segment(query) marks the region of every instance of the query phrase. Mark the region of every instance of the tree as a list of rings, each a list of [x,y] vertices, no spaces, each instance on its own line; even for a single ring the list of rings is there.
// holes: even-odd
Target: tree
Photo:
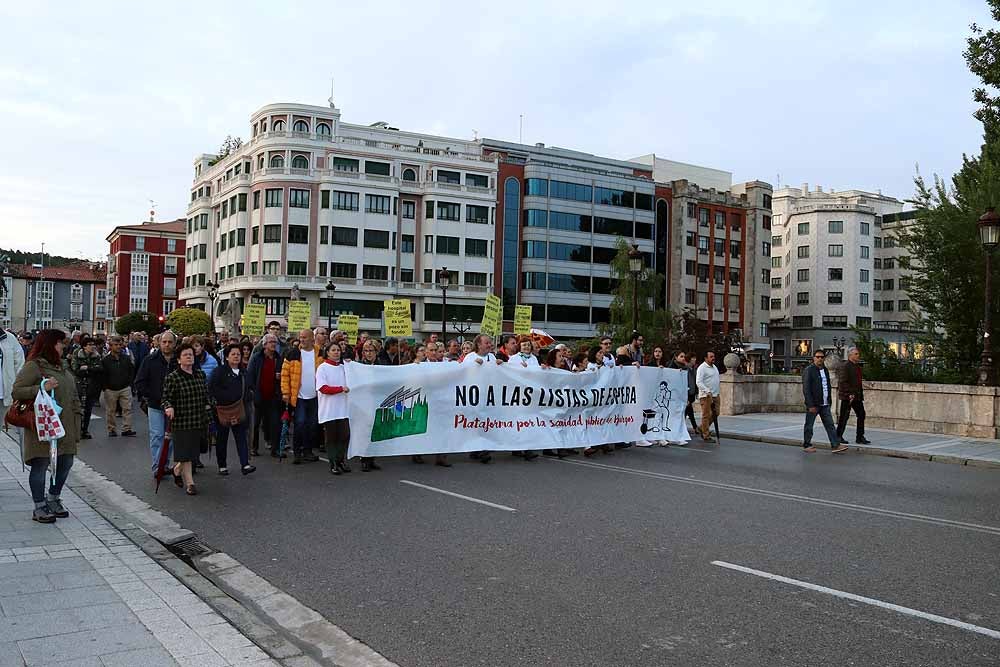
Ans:
[[[242,145],[242,139],[237,136],[235,138],[228,134],[220,147],[217,156],[210,162],[210,165],[214,165],[226,157],[238,150]]]
[[[629,270],[628,245],[624,239],[620,237],[616,245],[617,253],[611,264],[613,300],[609,309],[609,322],[599,324],[598,329],[604,335],[610,335],[617,345],[628,343],[634,327],[633,318],[633,292],[638,289],[639,317],[638,330],[647,339],[646,344],[647,350],[663,341],[671,329],[673,318],[672,313],[663,306],[662,296],[665,285],[665,276],[654,273],[650,267],[645,267],[636,281]]]
[[[699,319],[695,311],[691,309],[685,309],[679,316],[674,318],[672,327],[664,344],[664,354],[672,356],[681,351],[689,354],[694,353],[699,360],[703,360],[708,350],[716,353],[716,365],[721,367],[726,354],[734,351],[736,336],[732,334],[715,333],[711,332],[706,321]]]
[[[206,335],[214,332],[214,326],[211,317],[205,311],[194,308],[179,308],[171,312],[167,317],[167,323],[170,329],[179,336],[188,336],[197,334]]]
[[[151,312],[141,311],[134,311],[126,314],[117,319],[114,326],[117,334],[122,335],[127,335],[133,332],[142,331],[152,336],[159,332],[160,328],[157,316]]]

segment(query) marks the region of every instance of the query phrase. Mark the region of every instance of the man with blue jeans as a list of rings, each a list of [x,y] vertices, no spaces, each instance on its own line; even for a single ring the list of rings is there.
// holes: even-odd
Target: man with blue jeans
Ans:
[[[283,401],[294,409],[294,453],[293,464],[311,463],[320,460],[313,452],[313,446],[319,446],[318,402],[316,386],[316,367],[323,362],[321,352],[314,348],[314,336],[312,330],[304,329],[299,334],[299,349],[289,353],[281,366],[281,386]]]
[[[148,355],[143,361],[135,378],[135,386],[140,405],[147,408],[149,443],[153,472],[156,470],[163,445],[166,428],[166,419],[161,405],[163,382],[166,375],[177,368],[174,352],[176,337],[172,332],[166,331],[159,335],[159,347]],[[168,461],[172,454],[172,450],[168,455]]]
[[[847,450],[847,446],[841,444],[831,413],[831,396],[832,386],[829,374],[824,365],[825,355],[824,351],[818,350],[813,354],[813,363],[804,369],[802,375],[802,383],[803,393],[807,410],[804,428],[803,452],[813,453],[817,450],[811,444],[815,419],[819,415],[826,431],[834,454],[841,453]]]

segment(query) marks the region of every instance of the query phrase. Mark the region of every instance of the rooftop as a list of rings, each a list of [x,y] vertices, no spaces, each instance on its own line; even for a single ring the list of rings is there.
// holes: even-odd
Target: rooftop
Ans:
[[[146,235],[175,234],[182,238],[186,232],[186,218],[179,218],[173,221],[157,223],[155,222],[144,222],[139,224],[129,225],[117,225],[105,239],[110,242],[117,235],[124,233],[132,235]],[[135,234],[140,231],[142,234]]]
[[[55,267],[44,267],[44,269],[35,266],[24,264],[8,264],[9,276],[16,278],[37,279],[42,278],[53,281],[91,282],[103,283],[107,282],[107,264],[82,263],[78,265]]]

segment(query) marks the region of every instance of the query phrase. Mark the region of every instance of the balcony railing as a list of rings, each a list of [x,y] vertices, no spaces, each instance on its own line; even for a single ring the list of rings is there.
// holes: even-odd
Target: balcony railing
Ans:
[[[395,280],[386,280],[313,276],[267,275],[244,276],[219,280],[222,292],[228,289],[288,289],[297,284],[302,292],[325,292],[325,285],[331,280],[339,288],[356,288],[362,292],[374,288],[406,292],[425,292],[440,293],[437,283],[418,283]],[[488,292],[489,288],[485,286],[461,285],[453,285],[448,289],[449,294],[468,295],[482,295]],[[200,295],[207,290],[203,287],[195,287],[181,289],[181,298],[189,298]]]

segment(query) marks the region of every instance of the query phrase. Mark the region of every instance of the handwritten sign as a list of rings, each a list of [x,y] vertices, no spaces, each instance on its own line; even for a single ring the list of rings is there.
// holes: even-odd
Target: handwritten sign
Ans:
[[[249,304],[245,308],[242,318],[242,334],[252,336],[262,336],[264,332],[266,313],[264,304]]]
[[[346,334],[348,341],[351,345],[356,345],[359,333],[359,316],[351,314],[340,314],[337,320],[337,329]]]
[[[519,335],[526,335],[530,334],[532,319],[532,307],[529,305],[516,305],[514,315],[514,326],[513,333]]]
[[[500,334],[502,325],[501,302],[499,297],[491,294],[486,297],[483,317],[481,325],[480,332],[487,335],[496,336]]]
[[[384,309],[385,331],[387,336],[398,337],[396,338],[413,336],[412,323],[410,316],[410,301],[407,299],[384,300]]]
[[[293,301],[289,303],[288,312],[288,330],[290,335],[296,334],[300,331],[306,329],[311,328],[312,319],[311,312],[311,305],[306,301]]]

